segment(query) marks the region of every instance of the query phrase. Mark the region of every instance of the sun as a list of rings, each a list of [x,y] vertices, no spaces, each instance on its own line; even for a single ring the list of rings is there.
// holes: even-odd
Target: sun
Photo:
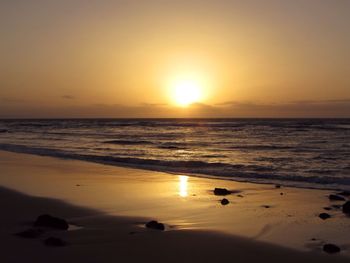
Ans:
[[[180,106],[185,107],[193,103],[198,102],[201,100],[202,94],[202,90],[200,85],[197,81],[189,79],[185,79],[181,80],[178,80],[174,85],[174,87],[173,98],[176,104]]]

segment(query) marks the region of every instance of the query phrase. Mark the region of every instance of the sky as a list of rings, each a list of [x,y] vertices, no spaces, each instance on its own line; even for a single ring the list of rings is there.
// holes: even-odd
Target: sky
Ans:
[[[183,1],[178,0],[0,0],[0,118],[94,118],[99,117],[114,118],[222,117],[350,117],[350,1],[346,0],[265,0],[226,1],[222,0]],[[182,80],[193,82],[200,91],[200,98],[185,106],[179,104],[174,95],[177,83]],[[188,96],[186,90],[182,96]]]

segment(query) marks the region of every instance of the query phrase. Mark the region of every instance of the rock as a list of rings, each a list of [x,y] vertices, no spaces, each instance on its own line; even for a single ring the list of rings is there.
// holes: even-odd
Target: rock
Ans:
[[[343,203],[342,209],[343,213],[350,215],[350,201],[347,201],[344,205]]]
[[[345,201],[345,198],[341,196],[333,194],[330,194],[329,196],[329,200],[332,201]]]
[[[24,238],[36,238],[40,236],[44,233],[44,231],[40,229],[38,229],[32,228],[15,234],[17,236]]]
[[[165,227],[163,223],[160,223],[154,220],[153,220],[149,222],[144,225],[148,228],[159,230],[163,230],[161,231],[165,230]]]
[[[225,205],[229,204],[229,200],[225,198],[221,200],[221,204],[224,205]]]
[[[323,251],[330,254],[338,253],[340,252],[340,248],[337,246],[333,244],[325,244],[323,247]]]
[[[342,205],[333,205],[331,206],[335,209],[341,209],[342,207]]]
[[[319,216],[321,219],[325,220],[331,217],[328,213],[320,213]]]
[[[228,190],[224,188],[215,188],[214,190],[214,194],[217,195],[218,195],[222,196],[231,194],[231,191]]]
[[[240,194],[238,194],[237,197],[243,198],[244,196]]]
[[[324,207],[323,209],[329,211],[333,209],[330,207]]]
[[[270,206],[268,205],[263,205],[262,207],[266,208],[270,208]]]
[[[59,238],[54,237],[50,237],[46,239],[45,238],[44,244],[48,246],[61,247],[66,245],[66,242]]]
[[[279,189],[280,187],[281,189],[281,185],[277,185],[279,184],[275,185],[275,188]]]
[[[284,195],[285,194],[281,192],[280,195]]]
[[[63,230],[67,230],[69,227],[68,223],[63,219],[57,218],[47,214],[43,214],[45,215],[40,215],[34,223],[34,226],[44,227],[48,227]]]
[[[347,197],[350,196],[350,191],[341,191],[343,192],[339,192],[338,195],[347,196]]]

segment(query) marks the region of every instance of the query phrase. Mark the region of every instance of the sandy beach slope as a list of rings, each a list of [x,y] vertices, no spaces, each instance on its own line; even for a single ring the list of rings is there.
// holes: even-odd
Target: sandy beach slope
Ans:
[[[349,230],[349,220],[338,211],[331,211],[332,218],[324,221],[317,217],[317,213],[322,212],[322,207],[332,205],[327,198],[328,191],[285,188],[278,189],[270,185],[247,184],[217,180],[179,176],[140,170],[115,167],[82,162],[19,154],[0,152],[0,166],[1,170],[0,183],[0,205],[1,209],[0,230],[1,262],[189,262],[311,262],[348,262],[347,251],[349,240],[344,231]],[[70,223],[79,227],[70,231],[60,231],[46,230],[39,238],[27,239],[18,237],[13,234],[30,228],[37,216],[44,213],[48,213],[65,219]],[[235,194],[227,197],[230,201],[229,205],[224,207],[219,203],[220,197],[213,195],[212,190],[216,186],[236,190]],[[335,242],[343,249],[339,255],[328,255],[320,250],[324,242]],[[167,231],[148,230],[143,227],[144,223],[151,219],[156,219],[166,224]],[[42,243],[49,236],[59,237],[68,243],[65,247],[47,247]]]

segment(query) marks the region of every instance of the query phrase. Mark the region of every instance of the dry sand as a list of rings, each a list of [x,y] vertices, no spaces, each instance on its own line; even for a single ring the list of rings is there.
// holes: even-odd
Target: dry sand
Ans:
[[[1,220],[0,232],[1,262],[137,262],[252,262],[256,261],[271,262],[349,262],[348,254],[350,219],[337,210],[329,211],[333,218],[323,221],[316,216],[323,211],[323,207],[333,204],[327,200],[328,191],[287,188],[276,189],[273,185],[260,185],[182,176],[141,170],[124,168],[46,157],[0,152],[0,183],[3,187],[0,191]],[[82,228],[70,231],[50,231],[35,239],[23,239],[12,234],[28,229],[38,215],[47,213],[64,218]],[[225,187],[238,192],[227,197],[230,201],[229,205],[223,206],[219,203],[220,197],[214,196],[211,190],[215,187]],[[69,243],[66,247],[55,248],[47,247],[42,242],[48,236],[58,236]],[[144,223],[151,219],[156,219],[167,224],[167,231],[148,230],[143,227]],[[322,245],[327,242],[336,243],[343,249],[339,255],[328,255],[321,251]]]

